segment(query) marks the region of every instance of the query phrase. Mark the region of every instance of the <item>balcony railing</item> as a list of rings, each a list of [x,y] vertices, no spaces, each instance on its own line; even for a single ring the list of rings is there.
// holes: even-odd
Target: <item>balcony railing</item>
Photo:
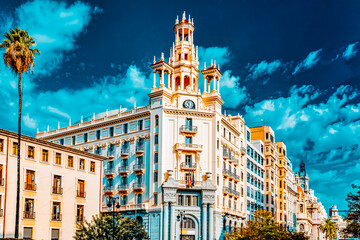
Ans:
[[[118,169],[119,175],[129,175],[129,166],[120,166]]]
[[[198,129],[198,127],[196,126],[182,125],[180,128],[180,132],[187,133],[197,133]]]
[[[84,215],[79,215],[77,216],[76,217],[76,222],[80,223],[84,222],[85,218]]]
[[[63,194],[63,188],[57,186],[53,186],[52,189],[52,193],[55,194]]]
[[[229,158],[229,153],[225,148],[223,151],[223,158]]]
[[[177,143],[175,146],[175,147],[177,150],[192,151],[202,151],[202,147],[203,147],[202,145],[189,143]]]
[[[122,147],[124,148],[121,148],[121,156],[124,157],[128,157],[130,150],[127,146],[127,148]]]
[[[113,168],[105,168],[104,170],[104,174],[108,177],[114,177],[115,173],[115,168],[111,167]]]
[[[118,186],[118,190],[128,190],[129,189],[129,185],[127,184],[121,184],[119,185]]]
[[[77,197],[85,198],[86,196],[86,192],[85,191],[77,190],[76,194],[76,198]]]
[[[240,176],[236,174],[238,173],[235,172],[230,172],[231,177],[232,177],[237,180],[240,180]]]
[[[136,172],[143,172],[145,169],[145,165],[143,164],[135,164],[133,167],[133,171]]]
[[[35,219],[35,212],[33,211],[24,211],[23,214],[23,218],[28,219]]]
[[[180,169],[187,170],[196,170],[197,164],[195,163],[189,163],[183,162],[180,167],[182,168]]]
[[[139,154],[144,153],[145,149],[145,145],[143,145],[137,144],[136,147],[136,154]]]
[[[231,194],[237,197],[238,197],[240,196],[240,192],[239,192],[236,190],[229,187],[224,186],[223,189],[223,191],[229,194]]]
[[[4,178],[0,178],[0,186],[4,186]]]
[[[136,210],[141,210],[146,209],[146,204],[142,203],[138,204],[131,204],[121,205],[119,209],[119,211],[123,211]]]
[[[62,221],[62,214],[58,213],[53,213],[51,216],[51,220],[54,221]]]
[[[115,190],[115,186],[104,186],[103,190],[104,188],[104,192],[108,192],[113,191]]]
[[[25,190],[37,191],[36,190],[36,184],[34,183],[25,182],[25,187],[24,185]]]
[[[241,154],[244,155],[246,154],[246,150],[245,147],[240,147]]]
[[[144,190],[145,186],[144,183],[140,182],[141,183],[134,183],[133,186],[133,190],[135,191]]]
[[[231,176],[231,171],[228,169],[224,168],[222,172],[223,172],[223,175],[230,176]]]

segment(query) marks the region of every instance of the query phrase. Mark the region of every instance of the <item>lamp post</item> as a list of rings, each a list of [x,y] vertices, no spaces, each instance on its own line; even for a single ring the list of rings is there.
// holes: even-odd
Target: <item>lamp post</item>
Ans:
[[[179,211],[177,217],[177,221],[181,222],[180,223],[180,240],[182,240],[182,222],[186,222],[185,211]]]
[[[116,211],[115,206],[118,210],[120,208],[119,199],[119,197],[113,197],[109,196],[107,202],[107,206],[110,210],[112,206],[113,207],[112,216],[112,239],[114,240],[115,238],[114,234],[115,222],[115,216],[116,212],[114,211]]]

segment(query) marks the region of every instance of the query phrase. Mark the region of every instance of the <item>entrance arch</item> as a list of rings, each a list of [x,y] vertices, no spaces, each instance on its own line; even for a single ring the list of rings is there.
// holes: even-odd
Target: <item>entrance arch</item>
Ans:
[[[200,239],[199,236],[199,222],[195,216],[185,214],[186,221],[184,223],[182,219],[182,230],[183,230],[182,234],[180,234],[181,229],[180,226],[180,222],[178,222],[178,226],[177,239],[184,240],[196,240]]]

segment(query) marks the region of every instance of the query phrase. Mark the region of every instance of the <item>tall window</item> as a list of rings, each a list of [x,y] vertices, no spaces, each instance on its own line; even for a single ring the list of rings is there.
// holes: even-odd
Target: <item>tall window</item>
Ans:
[[[155,127],[158,127],[159,125],[159,116],[156,115],[155,118]]]
[[[137,204],[141,204],[142,202],[142,194],[138,194],[136,200],[137,200]]]
[[[34,159],[35,155],[34,157],[35,153],[35,147],[31,146],[28,146],[28,156],[27,157],[31,159]]]
[[[60,139],[59,142],[60,145],[64,145],[64,139]]]
[[[77,213],[76,218],[77,222],[83,222],[84,220],[84,205],[77,205]]]
[[[158,193],[154,193],[154,205],[158,205]]]
[[[26,239],[33,239],[33,228],[31,227],[24,227],[23,230],[23,238]]]
[[[154,163],[158,163],[158,153],[156,153],[158,152],[154,153]]]
[[[79,169],[81,170],[85,170],[85,159],[80,159],[79,162]]]
[[[192,130],[192,119],[191,118],[187,118],[186,121],[186,129],[191,130]]]
[[[157,145],[158,143],[158,134],[157,134],[153,137],[155,137],[154,140],[154,144]]]
[[[91,161],[90,164],[90,172],[95,172],[95,169],[96,165],[94,161]]]
[[[158,182],[158,173],[156,170],[154,173],[154,182]]]
[[[72,136],[72,145],[75,145],[76,143],[76,136]]]
[[[57,165],[61,165],[61,153],[56,153],[55,160],[55,164]]]
[[[24,218],[30,219],[34,219],[35,218],[34,205],[34,199],[25,198],[24,214]]]
[[[36,190],[35,177],[35,171],[31,170],[26,170],[26,176],[25,189],[30,190]]]
[[[12,153],[13,155],[17,155],[18,153],[18,143],[14,142],[13,144]]]
[[[85,143],[88,142],[88,133],[86,133],[83,135],[84,141]]]
[[[114,135],[114,127],[110,127],[109,129],[109,133],[110,137],[113,137]]]
[[[81,197],[84,198],[85,196],[85,181],[83,180],[78,180],[77,185],[77,197]]]
[[[128,124],[126,123],[124,124],[123,125],[124,130],[123,128],[124,135],[125,134],[129,133],[128,132]]]
[[[49,151],[45,149],[42,149],[42,161],[44,162],[48,162],[49,160]]]
[[[96,133],[96,139],[99,140],[101,135],[101,130],[97,130]]]
[[[139,131],[143,130],[143,120],[139,120],[138,123],[138,129]]]
[[[190,155],[186,155],[185,162],[185,163],[187,166],[191,166],[192,164],[192,156]]]
[[[3,169],[3,165],[1,164],[0,164],[0,186],[4,186]],[[1,198],[0,200],[0,206],[1,204]]]
[[[74,166],[74,157],[72,156],[68,156],[68,162],[67,166],[71,168],[75,167]]]
[[[61,203],[59,202],[53,202],[52,209],[52,220],[57,221],[61,221]]]
[[[54,175],[53,184],[53,191],[51,191],[55,194],[62,194],[63,190],[62,192],[62,177],[58,175]]]
[[[4,139],[0,139],[0,152],[4,152]]]
[[[192,144],[192,137],[186,137],[185,141],[187,145],[190,144]]]

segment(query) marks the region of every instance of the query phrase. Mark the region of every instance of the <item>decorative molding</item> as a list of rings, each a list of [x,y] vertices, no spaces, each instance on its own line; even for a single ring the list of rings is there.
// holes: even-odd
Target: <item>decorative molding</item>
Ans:
[[[164,109],[164,112],[167,114],[181,115],[194,116],[209,118],[211,118],[215,116],[215,113],[198,112],[193,110],[189,110],[171,109]]]

